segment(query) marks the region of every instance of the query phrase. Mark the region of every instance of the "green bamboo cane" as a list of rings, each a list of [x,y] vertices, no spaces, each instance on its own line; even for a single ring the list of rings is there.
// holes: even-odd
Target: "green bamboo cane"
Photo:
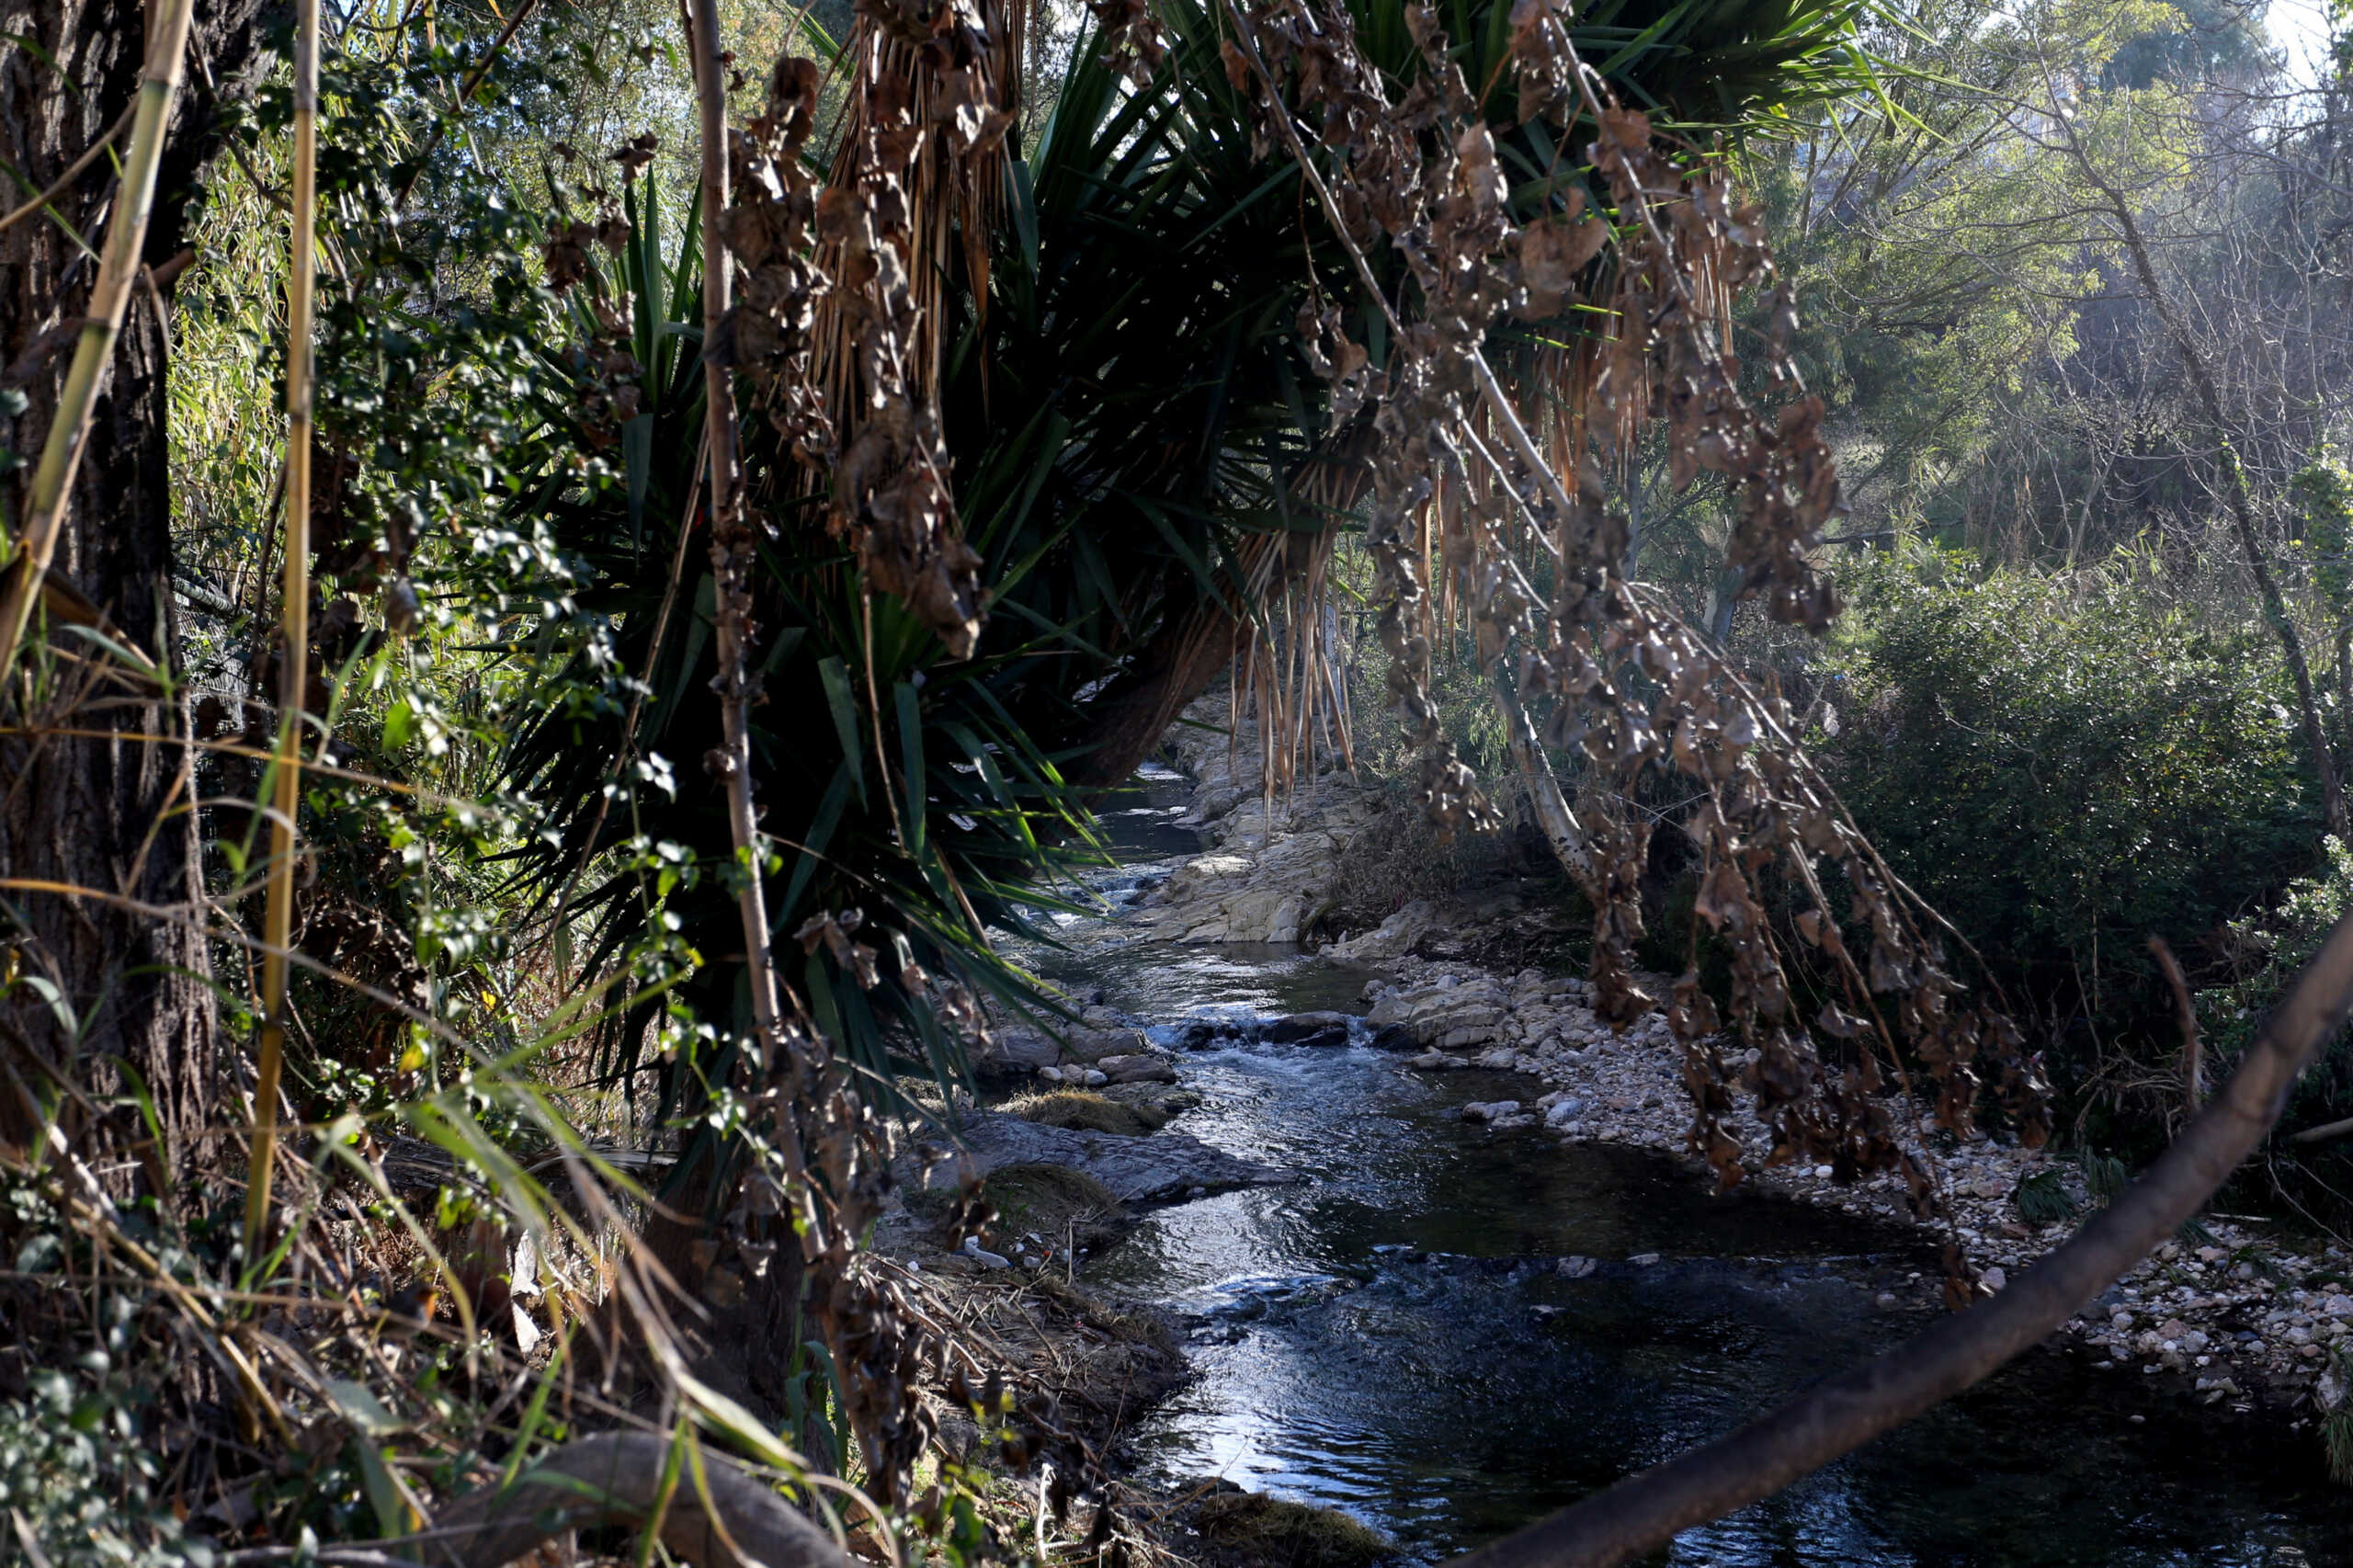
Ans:
[[[308,538],[310,518],[315,196],[314,182],[319,29],[318,0],[298,0],[294,74],[292,213],[288,301],[286,540],[284,553],[280,706],[271,817],[271,859],[265,913],[262,1006],[244,1234],[246,1267],[252,1267],[261,1256],[272,1188],[293,899],[293,878],[301,763],[301,724],[307,683]]]
[[[51,561],[102,377],[116,344],[141,263],[162,147],[180,81],[194,0],[165,0],[160,14],[151,9],[145,62],[116,210],[68,375],[33,479],[28,507],[0,605],[0,686],[6,681]]]

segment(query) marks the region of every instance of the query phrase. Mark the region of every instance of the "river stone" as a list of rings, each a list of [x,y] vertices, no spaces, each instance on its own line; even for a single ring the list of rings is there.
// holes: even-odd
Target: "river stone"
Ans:
[[[1211,1193],[1297,1179],[1288,1172],[1236,1157],[1187,1134],[1167,1131],[1139,1136],[1105,1134],[1034,1123],[1006,1113],[974,1109],[964,1117],[962,1153],[921,1176],[923,1186],[952,1193],[966,1176],[977,1179],[1006,1165],[1048,1164],[1074,1169],[1098,1179],[1124,1202],[1146,1204],[1177,1200],[1198,1187]],[[910,1155],[902,1180],[916,1180],[917,1167]]]
[[[1029,1075],[1040,1068],[1053,1065],[1060,1060],[1061,1047],[1057,1042],[1042,1035],[1025,1031],[1000,1031],[972,1061],[974,1072],[983,1076]]]
[[[1148,1051],[1148,1042],[1141,1032],[1132,1028],[1117,1028],[1074,1031],[1065,1039],[1064,1059],[1097,1064],[1106,1058],[1141,1053]]]
[[[1461,1069],[1470,1065],[1465,1058],[1449,1055],[1434,1050],[1411,1057],[1406,1065],[1421,1070],[1431,1071]]]
[[[1154,1054],[1142,1053],[1103,1057],[1096,1065],[1110,1084],[1156,1083],[1172,1084],[1177,1080],[1175,1069],[1168,1062]]]
[[[1348,1015],[1335,1011],[1315,1011],[1297,1014],[1267,1021],[1260,1029],[1260,1037],[1268,1042],[1332,1045],[1346,1044],[1351,1019]]]
[[[1394,960],[1408,955],[1438,924],[1438,912],[1430,901],[1415,899],[1392,913],[1377,927],[1334,944],[1327,951],[1328,955],[1343,961],[1373,962]]]
[[[1493,1102],[1472,1102],[1462,1106],[1460,1115],[1465,1121],[1494,1122],[1514,1115],[1520,1110],[1520,1101],[1508,1099]]]

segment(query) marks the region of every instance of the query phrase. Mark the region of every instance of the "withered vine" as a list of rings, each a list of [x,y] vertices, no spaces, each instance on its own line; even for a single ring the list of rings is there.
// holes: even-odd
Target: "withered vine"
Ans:
[[[1898,1169],[1923,1215],[1940,1210],[1931,1174],[1882,1093],[1912,1054],[1933,1079],[1938,1123],[1967,1132],[1986,1087],[2030,1144],[2048,1135],[2046,1088],[2017,1028],[1955,977],[1935,917],[1872,852],[1794,739],[1790,713],[1626,574],[1629,523],[1610,507],[1602,476],[1653,426],[1663,426],[1677,486],[1719,474],[1733,504],[1727,560],[1774,619],[1823,631],[1839,605],[1810,553],[1841,501],[1818,398],[1805,395],[1786,358],[1796,313],[1786,290],[1773,290],[1762,361],[1779,405],[1760,409],[1742,392],[1734,300],[1776,281],[1757,209],[1735,194],[1722,161],[1616,102],[1570,43],[1563,9],[1535,0],[1514,7],[1511,51],[1519,115],[1585,141],[1591,188],[1563,171],[1538,212],[1515,215],[1489,125],[1431,9],[1408,8],[1420,69],[1394,93],[1363,56],[1345,6],[1282,0],[1258,8],[1229,4],[1228,74],[1251,93],[1262,147],[1296,157],[1392,331],[1385,365],[1346,338],[1337,307],[1308,316],[1338,410],[1368,413],[1377,437],[1369,529],[1392,696],[1420,752],[1421,802],[1446,829],[1484,824],[1494,811],[1439,730],[1430,689],[1429,572],[1448,573],[1470,611],[1549,839],[1596,909],[1594,970],[1601,1014],[1622,1024],[1654,1005],[1632,978],[1650,825],[1625,806],[1645,769],[1674,769],[1706,795],[1683,824],[1704,864],[1695,914],[1731,953],[1730,1035],[1692,960],[1667,1002],[1696,1114],[1688,1138],[1728,1187],[1743,1178],[1744,1143],[1727,1121],[1735,1085],[1751,1086],[1770,1138],[1766,1162],[1829,1162],[1841,1176]],[[1773,876],[1800,895],[1793,930],[1834,969],[1844,1000],[1799,1017],[1769,907]],[[1488,355],[1516,365],[1521,388],[1555,388],[1536,441]],[[1540,743],[1576,759],[1576,801],[1568,806],[1522,705],[1541,704]],[[1375,263],[1384,250],[1403,266],[1393,296],[1381,289]],[[1510,321],[1527,323],[1535,346],[1496,343]],[[1968,1267],[1956,1256],[1954,1291],[1966,1297]],[[1841,931],[1869,930],[1859,955]]]

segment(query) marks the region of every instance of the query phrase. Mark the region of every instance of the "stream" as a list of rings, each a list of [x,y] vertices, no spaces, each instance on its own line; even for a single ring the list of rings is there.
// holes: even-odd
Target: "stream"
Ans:
[[[1134,1430],[1131,1458],[1146,1477],[1191,1482],[1211,1476],[1349,1511],[1427,1562],[1478,1544],[1712,1436],[1921,1326],[1925,1312],[1874,1304],[1938,1262],[1917,1234],[1767,1195],[1715,1196],[1704,1174],[1651,1151],[1563,1143],[1540,1130],[1493,1133],[1455,1115],[1463,1100],[1524,1096],[1528,1080],[1496,1074],[1415,1074],[1370,1046],[1235,1044],[1186,1053],[1179,1074],[1207,1100],[1176,1125],[1213,1145],[1301,1174],[1301,1184],[1249,1188],[1154,1210],[1082,1276],[1106,1293],[1158,1303],[1182,1326],[1197,1377]],[[2327,1483],[2315,1437],[2276,1421],[2215,1421],[2142,1395],[2131,1369],[2103,1371],[2047,1350],[1768,1501],[1686,1536],[1651,1561],[1688,1568],[2174,1568],[2353,1564],[2353,1493]],[[1165,1044],[1190,1020],[1336,1008],[1360,1013],[1367,974],[1281,948],[1176,947],[1141,937],[1112,916],[1064,919],[1063,944],[1029,955],[1056,983],[1102,996]],[[1188,796],[1175,774],[1151,769],[1104,816],[1120,863],[1086,879],[1114,906],[1203,841],[1174,823]]]

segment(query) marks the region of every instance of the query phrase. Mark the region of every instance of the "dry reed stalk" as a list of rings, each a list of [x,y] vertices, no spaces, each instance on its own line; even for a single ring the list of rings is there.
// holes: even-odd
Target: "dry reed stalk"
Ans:
[[[988,237],[1001,230],[1007,160],[1003,144],[979,159],[957,156],[937,134],[923,136],[904,181],[914,242],[906,285],[916,307],[920,339],[907,353],[906,389],[921,407],[936,403],[949,276],[944,260],[950,233],[961,233],[967,276],[984,319],[988,291]],[[856,188],[872,106],[858,83],[904,83],[913,88],[912,118],[916,124],[935,124],[949,93],[939,73],[923,62],[924,42],[899,36],[861,13],[856,20],[846,54],[855,84],[835,138],[837,152],[827,183],[839,189]],[[858,407],[855,330],[838,295],[829,292],[821,303],[817,334],[827,407],[847,412]],[[1029,29],[1029,0],[994,0],[985,6],[989,78],[1001,88],[1000,108],[1017,116],[1020,108],[1021,44]],[[829,272],[838,275],[835,257],[825,257]]]
[[[71,487],[82,456],[103,374],[117,342],[141,263],[162,147],[178,90],[194,0],[165,0],[150,12],[146,55],[118,202],[77,344],[33,480],[5,597],[0,597],[0,683],[6,683],[54,554]]]
[[[704,361],[711,557],[717,589],[716,641],[723,732],[720,758],[732,838],[743,878],[737,897],[755,1021],[763,1051],[779,1051],[782,1041],[780,1000],[771,957],[756,821],[753,811],[748,714],[752,693],[747,644],[754,538],[743,513],[737,420],[729,369],[708,357]],[[700,119],[705,344],[720,343],[732,290],[731,267],[723,233],[729,204],[726,76],[722,60],[717,0],[692,0],[690,38]]]
[[[301,725],[307,685],[309,528],[313,366],[312,347],[315,260],[315,152],[319,29],[318,0],[298,0],[294,67],[292,205],[288,296],[286,516],[279,717],[271,817],[271,860],[265,911],[261,1020],[244,1228],[245,1259],[248,1268],[261,1256],[272,1187],[293,902],[293,878],[301,763]]]

